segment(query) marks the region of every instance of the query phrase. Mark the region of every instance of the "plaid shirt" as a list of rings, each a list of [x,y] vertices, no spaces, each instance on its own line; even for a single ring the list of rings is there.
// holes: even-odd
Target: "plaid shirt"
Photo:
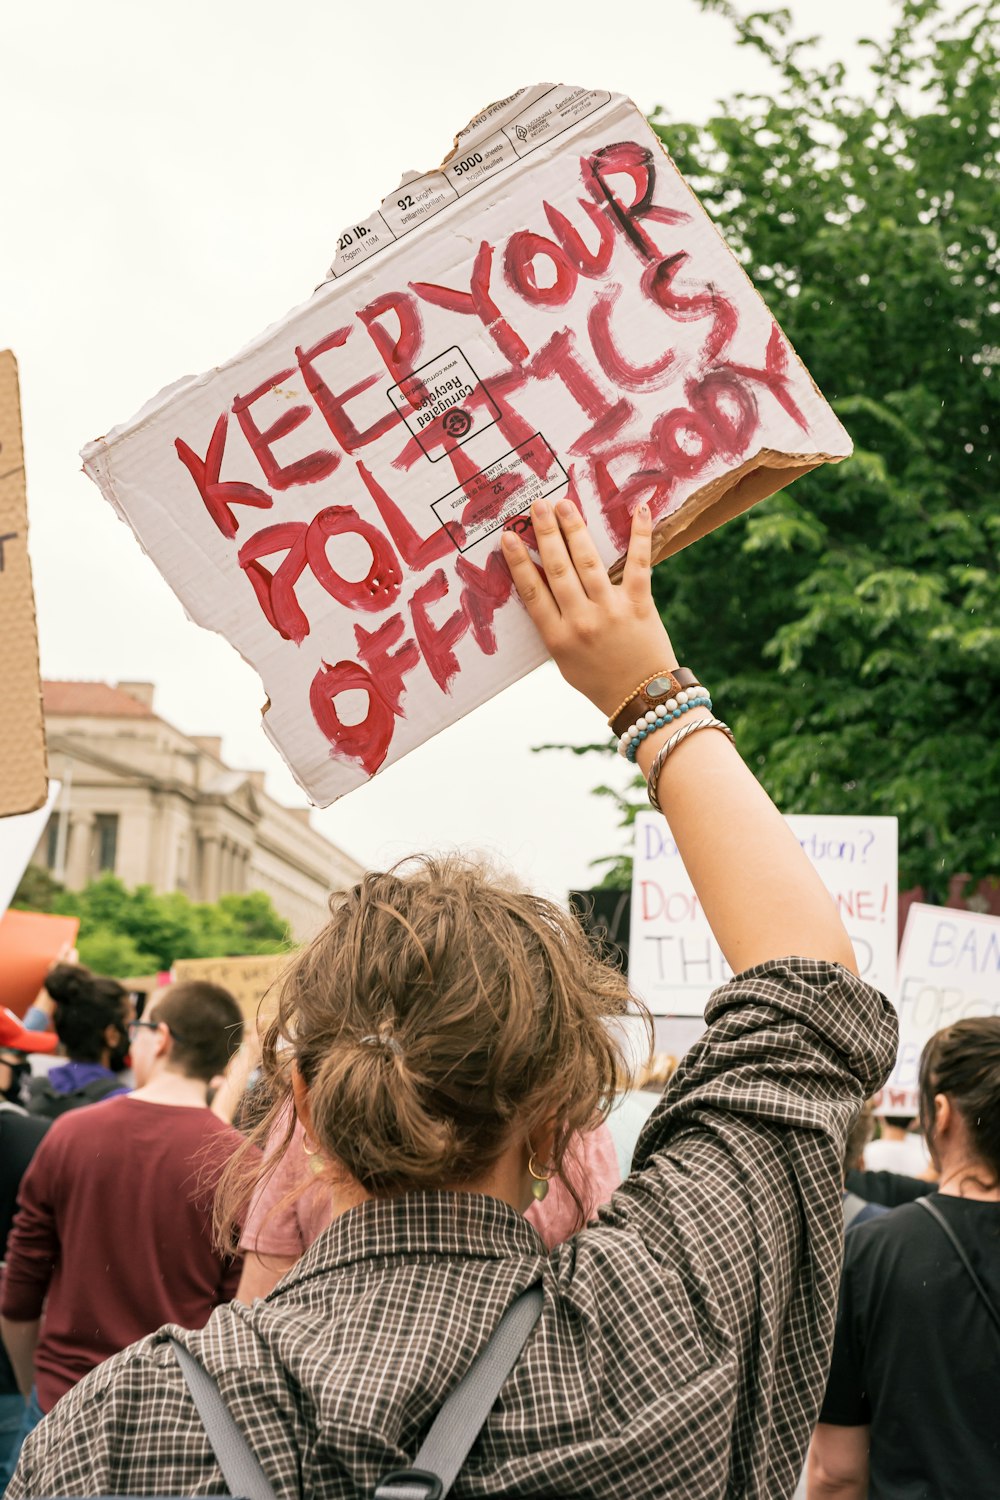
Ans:
[[[685,1058],[639,1140],[632,1174],[592,1226],[549,1254],[525,1219],[501,1201],[470,1194],[417,1194],[366,1203],[336,1219],[266,1300],[218,1309],[205,1330],[182,1337],[213,1376],[282,1500],[368,1496],[380,1476],[410,1462],[438,1409],[517,1293],[542,1276],[545,1309],[455,1485],[454,1496],[663,1497],[777,1500],[793,1491],[823,1392],[831,1346],[842,1246],[841,1191],[845,1134],[863,1098],[880,1087],[895,1055],[896,1017],[883,997],[836,965],[791,958],[734,977],[710,1001],[708,1030]],[[32,1495],[216,1495],[226,1490],[164,1332],[109,1359],[64,1398],[28,1441],[6,1500]]]

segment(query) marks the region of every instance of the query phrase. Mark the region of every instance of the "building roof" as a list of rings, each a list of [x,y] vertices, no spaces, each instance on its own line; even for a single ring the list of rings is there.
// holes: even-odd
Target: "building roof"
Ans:
[[[141,717],[148,719],[157,717],[152,710],[129,693],[106,683],[94,681],[43,681],[42,688],[45,715],[126,717],[131,718]]]

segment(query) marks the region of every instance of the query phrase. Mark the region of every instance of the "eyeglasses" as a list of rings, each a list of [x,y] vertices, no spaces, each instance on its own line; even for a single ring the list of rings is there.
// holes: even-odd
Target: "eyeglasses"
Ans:
[[[158,1030],[160,1023],[149,1021],[136,1020],[129,1023],[127,1029],[128,1038],[130,1042],[134,1041],[139,1030],[143,1029]]]
[[[168,1023],[151,1021],[136,1020],[128,1023],[127,1032],[129,1041],[133,1042],[138,1031],[142,1029],[159,1030],[160,1025],[165,1025],[167,1030],[173,1041],[178,1042],[183,1040]]]

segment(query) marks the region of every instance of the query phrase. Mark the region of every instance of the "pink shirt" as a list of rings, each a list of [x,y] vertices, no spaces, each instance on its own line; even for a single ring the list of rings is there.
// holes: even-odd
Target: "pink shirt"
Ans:
[[[297,1121],[291,1142],[275,1169],[256,1191],[248,1212],[241,1241],[242,1251],[297,1259],[325,1229],[333,1217],[331,1193],[323,1178],[314,1174],[303,1148],[303,1130]],[[592,1219],[598,1206],[607,1200],[621,1181],[613,1139],[606,1123],[578,1138],[571,1144],[567,1169],[583,1200],[586,1220]],[[580,1227],[577,1208],[568,1190],[559,1179],[552,1178],[546,1198],[531,1205],[526,1214],[550,1250],[569,1237]],[[284,1126],[280,1124],[265,1148],[265,1161],[279,1149],[284,1135]]]

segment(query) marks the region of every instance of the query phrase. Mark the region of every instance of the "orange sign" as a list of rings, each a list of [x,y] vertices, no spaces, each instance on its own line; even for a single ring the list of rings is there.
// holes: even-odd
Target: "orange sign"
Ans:
[[[22,1016],[38,994],[47,973],[58,960],[74,946],[79,926],[78,917],[54,915],[8,909],[0,919],[0,971],[3,1003],[18,1016]]]

